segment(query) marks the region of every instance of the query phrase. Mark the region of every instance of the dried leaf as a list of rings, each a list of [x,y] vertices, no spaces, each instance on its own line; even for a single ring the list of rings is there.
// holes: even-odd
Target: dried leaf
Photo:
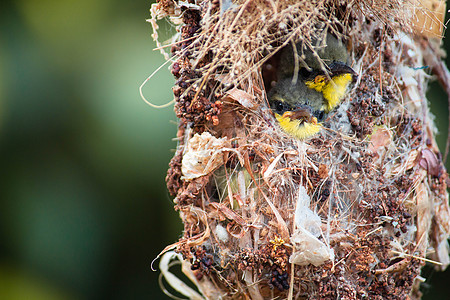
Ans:
[[[437,157],[432,151],[428,149],[425,149],[421,151],[421,159],[419,160],[419,164],[423,169],[427,170],[428,173],[433,176],[438,176],[440,171],[440,161]]]
[[[200,135],[196,134],[189,140],[186,147],[186,151],[183,156],[182,163],[182,179],[187,180],[191,180],[206,175],[223,164],[223,153],[228,145],[228,140],[225,138],[216,138],[208,132],[205,132]]]
[[[234,221],[241,226],[245,226],[249,223],[248,222],[234,211],[229,208],[225,205],[221,203],[211,203],[208,205],[221,213],[228,219]]]
[[[162,257],[159,265],[162,275],[173,289],[190,299],[199,300],[204,300],[205,298],[198,293],[181,280],[174,274],[169,271],[171,265],[171,261],[175,259],[179,260],[180,262],[183,261],[182,255],[172,251],[169,252],[165,253]],[[166,292],[164,287],[163,287]]]
[[[417,248],[421,256],[426,256],[426,251],[428,247],[429,240],[428,237],[428,232],[431,224],[432,214],[432,209],[431,204],[428,193],[428,190],[424,183],[420,183],[416,189],[417,213]]]
[[[253,109],[257,107],[258,105],[254,96],[242,90],[237,88],[234,88],[229,91],[226,92],[226,95],[233,100],[237,101],[239,103],[243,106],[249,109]]]

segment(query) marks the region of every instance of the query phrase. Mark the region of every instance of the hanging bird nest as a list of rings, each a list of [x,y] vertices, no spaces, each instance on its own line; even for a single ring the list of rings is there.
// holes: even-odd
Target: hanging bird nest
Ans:
[[[177,26],[178,33],[171,45],[171,70],[176,79],[174,89],[176,115],[179,119],[177,151],[171,162],[166,181],[184,225],[183,235],[178,242],[167,247],[164,252],[171,250],[161,261],[164,278],[181,293],[193,299],[361,299],[405,299],[405,295],[418,300],[421,268],[428,262],[443,270],[449,264],[447,239],[450,231],[450,218],[446,186],[447,174],[434,138],[436,131],[425,94],[429,76],[423,66],[440,61],[439,40],[442,24],[436,8],[428,9],[413,1],[383,0],[342,1],[334,0],[279,1],[273,0],[232,0],[190,1],[161,0],[152,6],[152,22],[157,37],[157,19],[168,18]],[[303,48],[316,54],[319,46],[313,41],[322,40],[327,33],[345,40],[353,69],[358,73],[358,79],[342,104],[327,117],[320,133],[304,141],[293,138],[280,129],[268,105],[267,94],[276,81],[280,50],[302,41]],[[182,262],[184,273],[195,283],[199,293],[183,285],[167,270],[173,256]]]

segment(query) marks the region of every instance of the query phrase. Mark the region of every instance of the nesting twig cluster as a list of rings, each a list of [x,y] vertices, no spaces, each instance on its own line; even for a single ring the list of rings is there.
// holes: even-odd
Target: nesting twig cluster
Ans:
[[[412,21],[418,7],[392,0],[349,1],[329,0],[303,1],[178,1],[161,0],[152,9],[154,26],[158,17],[168,17],[179,25],[179,39],[171,45],[173,57],[172,72],[177,79],[174,89],[176,114],[179,119],[179,144],[167,176],[167,185],[184,224],[183,237],[172,246],[181,255],[186,274],[194,281],[202,294],[189,294],[190,298],[229,299],[273,299],[277,297],[324,299],[402,299],[406,295],[419,299],[420,268],[429,260],[442,269],[449,264],[447,240],[450,230],[450,217],[446,187],[447,176],[434,140],[435,129],[425,95],[429,75],[425,74],[423,52],[432,43],[412,30],[418,25]],[[358,72],[358,80],[342,105],[330,114],[321,133],[306,141],[295,140],[280,130],[267,104],[266,96],[276,78],[277,51],[300,40],[311,51],[315,51],[312,41],[322,38],[327,32],[346,40],[354,69]]]

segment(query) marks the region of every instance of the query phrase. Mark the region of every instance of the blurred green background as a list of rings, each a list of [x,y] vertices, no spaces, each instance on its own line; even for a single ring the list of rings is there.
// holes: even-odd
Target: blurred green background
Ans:
[[[155,45],[151,37],[151,27],[145,21],[149,16],[150,1],[86,0],[70,1],[18,0],[0,2],[0,164],[1,168],[0,193],[0,299],[167,299],[158,286],[158,272],[151,271],[150,263],[165,246],[177,240],[183,229],[166,190],[164,177],[175,146],[176,120],[172,108],[152,109],[139,98],[138,86],[165,61],[160,54],[152,50]],[[144,94],[154,103],[163,104],[173,99],[171,89],[174,79],[165,66],[145,87]],[[431,279],[425,299],[448,299],[450,278],[427,269],[425,276]],[[441,112],[436,121],[441,128],[440,143],[445,144],[447,121],[446,95],[433,84],[432,104],[434,112]],[[168,39],[175,31],[166,21],[161,21],[161,40]]]
[[[164,177],[176,143],[171,140],[176,134],[176,120],[172,107],[157,110],[148,106],[140,98],[137,87],[165,60],[154,48],[151,26],[145,20],[150,17],[150,1],[84,0],[70,1],[21,0],[0,2],[0,154],[1,178],[0,189],[0,299],[167,299],[160,290],[157,279],[159,273],[151,271],[150,263],[165,246],[177,240],[182,228],[166,190]],[[162,104],[172,100],[173,77],[165,66],[147,85],[144,92],[152,102]],[[161,20],[162,41],[172,35],[175,30]]]

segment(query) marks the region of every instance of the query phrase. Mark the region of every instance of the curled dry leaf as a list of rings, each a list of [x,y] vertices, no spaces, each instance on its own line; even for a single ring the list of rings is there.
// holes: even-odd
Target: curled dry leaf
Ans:
[[[206,175],[223,164],[223,154],[224,150],[229,144],[227,138],[216,138],[208,132],[205,132],[200,135],[196,134],[189,140],[186,147],[186,151],[183,156],[182,163],[182,179],[187,180],[191,180]]]
[[[226,228],[228,233],[232,236],[238,239],[242,238],[247,231],[246,229],[236,222],[232,221],[233,222],[228,223]]]
[[[161,271],[162,276],[163,276],[170,286],[178,292],[190,299],[197,300],[202,300],[205,298],[197,292],[188,285],[169,270],[171,265],[172,265],[174,260],[182,261],[183,260],[182,256],[174,251],[171,251],[164,254],[161,259],[159,266]],[[172,296],[168,292],[163,286],[163,289],[167,295]],[[195,284],[195,276],[190,280],[194,279],[193,281]]]
[[[215,210],[216,210],[224,215],[227,219],[235,221],[235,222],[241,226],[246,226],[248,222],[234,211],[229,208],[225,205],[220,203],[210,203],[209,206]]]
[[[236,101],[242,105],[244,107],[249,109],[253,109],[257,107],[259,105],[254,96],[242,90],[237,88],[234,88],[229,91],[226,92],[226,95],[231,99]]]
[[[421,159],[419,160],[419,164],[423,169],[427,170],[428,173],[433,176],[437,176],[439,175],[440,167],[440,161],[437,157],[432,151],[428,149],[425,149],[421,151]]]

